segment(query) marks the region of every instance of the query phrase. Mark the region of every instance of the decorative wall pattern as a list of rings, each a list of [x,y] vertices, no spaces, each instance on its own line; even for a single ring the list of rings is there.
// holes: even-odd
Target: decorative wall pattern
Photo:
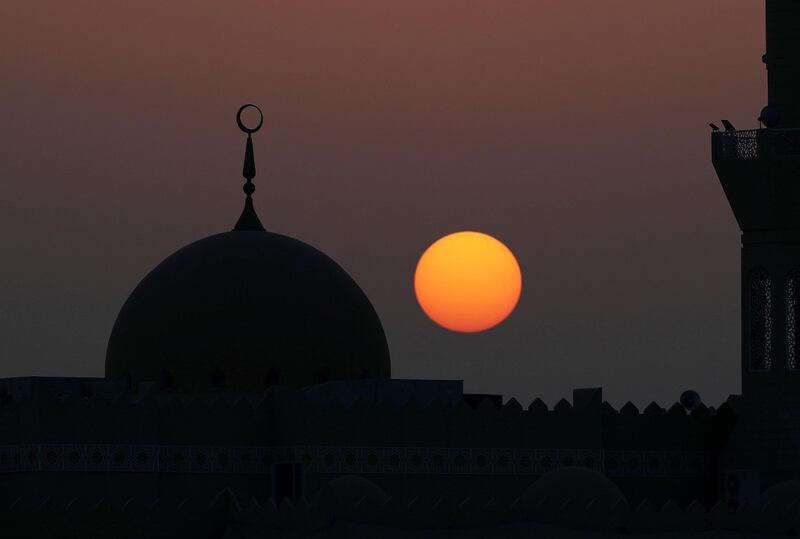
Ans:
[[[712,149],[714,158],[719,159],[750,159],[758,157],[761,152],[758,137],[760,133],[756,130],[738,130],[736,131],[722,131],[713,133],[712,140]]]
[[[790,155],[800,155],[800,132],[796,129],[760,129],[754,130],[720,131],[712,133],[712,154],[714,159],[728,160]]]
[[[800,271],[794,269],[787,278],[786,289],[786,347],[787,367],[790,369],[798,369],[798,340],[797,329],[798,316],[800,308]]]
[[[573,466],[587,467],[616,477],[703,477],[711,473],[711,454],[703,451],[641,451],[587,449],[467,448],[415,447],[283,447],[177,446],[106,444],[35,444],[0,446],[0,473],[66,471],[103,471],[107,472],[268,474],[274,462],[294,461],[302,463],[310,473],[353,474],[539,475],[560,467]]]
[[[756,371],[769,370],[772,366],[772,282],[769,274],[763,267],[757,267],[752,270],[749,279],[749,368]]]

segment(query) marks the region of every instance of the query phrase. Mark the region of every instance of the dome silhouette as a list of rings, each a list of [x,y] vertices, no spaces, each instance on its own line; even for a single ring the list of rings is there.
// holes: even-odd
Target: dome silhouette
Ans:
[[[758,501],[762,507],[769,507],[771,511],[780,512],[786,511],[790,505],[795,504],[800,505],[800,481],[796,480],[784,480],[773,485],[762,493]]]
[[[347,508],[353,508],[359,505],[373,507],[379,507],[388,501],[389,497],[378,485],[362,476],[356,475],[344,475],[328,482],[328,485],[338,503]]]
[[[623,512],[629,511],[629,505],[623,494],[615,484],[600,472],[587,468],[573,466],[560,468],[545,474],[531,484],[524,492],[520,500],[521,506],[529,511],[535,511],[545,514],[556,514],[567,506],[571,512],[582,513],[591,502],[595,507],[594,512],[609,511],[618,504],[622,504]]]
[[[106,354],[106,378],[126,377],[135,387],[139,382],[155,381],[179,391],[259,391],[271,385],[306,386],[332,380],[390,377],[389,350],[380,320],[364,292],[338,264],[320,251],[294,238],[261,230],[239,229],[201,239],[175,252],[156,267],[138,285],[122,307],[112,330]]]

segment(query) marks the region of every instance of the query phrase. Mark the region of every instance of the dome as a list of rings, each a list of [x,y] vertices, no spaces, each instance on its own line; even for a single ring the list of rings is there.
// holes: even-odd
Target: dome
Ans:
[[[328,484],[337,502],[342,506],[348,508],[354,508],[358,505],[367,505],[371,507],[380,507],[388,501],[389,497],[380,487],[373,482],[361,476],[355,475],[344,475],[328,482]]]
[[[624,510],[629,510],[628,504],[623,494],[617,486],[603,474],[591,469],[579,467],[564,467],[550,472],[542,476],[526,489],[520,501],[522,507],[528,511],[536,511],[545,514],[555,514],[567,504],[573,511],[583,513],[591,501],[595,507],[594,512],[608,511],[621,502]]]
[[[759,501],[762,507],[769,507],[772,511],[779,512],[787,510],[791,504],[795,503],[800,504],[800,481],[796,480],[785,480],[770,487],[761,494]]]
[[[128,377],[134,387],[142,381],[155,381],[179,391],[227,390],[232,391],[257,391],[271,385],[305,386],[332,380],[390,377],[390,359],[383,328],[369,300],[350,276],[333,260],[315,248],[288,236],[237,226],[236,230],[198,240],[167,257],[140,282],[123,306],[115,322],[107,348],[106,378]]]

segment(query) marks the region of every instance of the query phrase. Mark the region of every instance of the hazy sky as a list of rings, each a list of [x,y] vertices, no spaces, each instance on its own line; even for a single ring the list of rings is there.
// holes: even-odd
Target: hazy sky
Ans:
[[[738,127],[752,127],[766,96],[763,2],[754,0],[582,0],[495,1],[435,0],[305,2],[297,1],[78,1],[0,2],[0,375],[102,375],[107,338],[118,310],[137,282],[165,256],[195,239],[232,228],[241,209],[243,137],[233,122],[235,110],[246,101],[262,105],[266,126],[256,136],[256,206],[266,228],[309,242],[337,260],[362,286],[381,317],[389,340],[395,378],[464,378],[467,390],[502,393],[526,404],[539,395],[551,406],[575,387],[601,386],[611,403],[656,401],[668,407],[689,386],[714,405],[739,389],[739,233],[711,165],[708,122],[728,118]],[[523,295],[515,313],[502,326],[475,336],[451,333],[429,322],[415,302],[412,278],[418,256],[437,237],[466,228],[498,236],[516,253],[523,271]]]

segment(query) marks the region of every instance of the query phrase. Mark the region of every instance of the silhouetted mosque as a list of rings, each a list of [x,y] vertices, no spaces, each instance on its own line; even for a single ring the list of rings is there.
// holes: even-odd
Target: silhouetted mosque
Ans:
[[[492,537],[523,537],[539,525],[622,531],[690,531],[717,527],[758,533],[800,531],[800,338],[800,1],[766,0],[769,103],[758,117],[764,128],[739,132],[727,121],[712,133],[712,161],[742,232],[742,391],[717,407],[706,406],[692,390],[666,409],[654,402],[641,411],[629,402],[618,411],[602,399],[600,388],[579,389],[550,409],[538,398],[527,406],[497,395],[464,394],[461,380],[392,380],[389,352],[379,317],[358,285],[329,257],[305,243],[264,229],[253,205],[255,166],[251,129],[236,119],[247,136],[244,169],[245,207],[233,230],[199,240],[175,252],[144,277],[121,308],[108,343],[105,378],[14,378],[0,380],[0,525],[7,537],[265,537],[286,533],[378,537],[389,529],[427,529],[493,527]]]

